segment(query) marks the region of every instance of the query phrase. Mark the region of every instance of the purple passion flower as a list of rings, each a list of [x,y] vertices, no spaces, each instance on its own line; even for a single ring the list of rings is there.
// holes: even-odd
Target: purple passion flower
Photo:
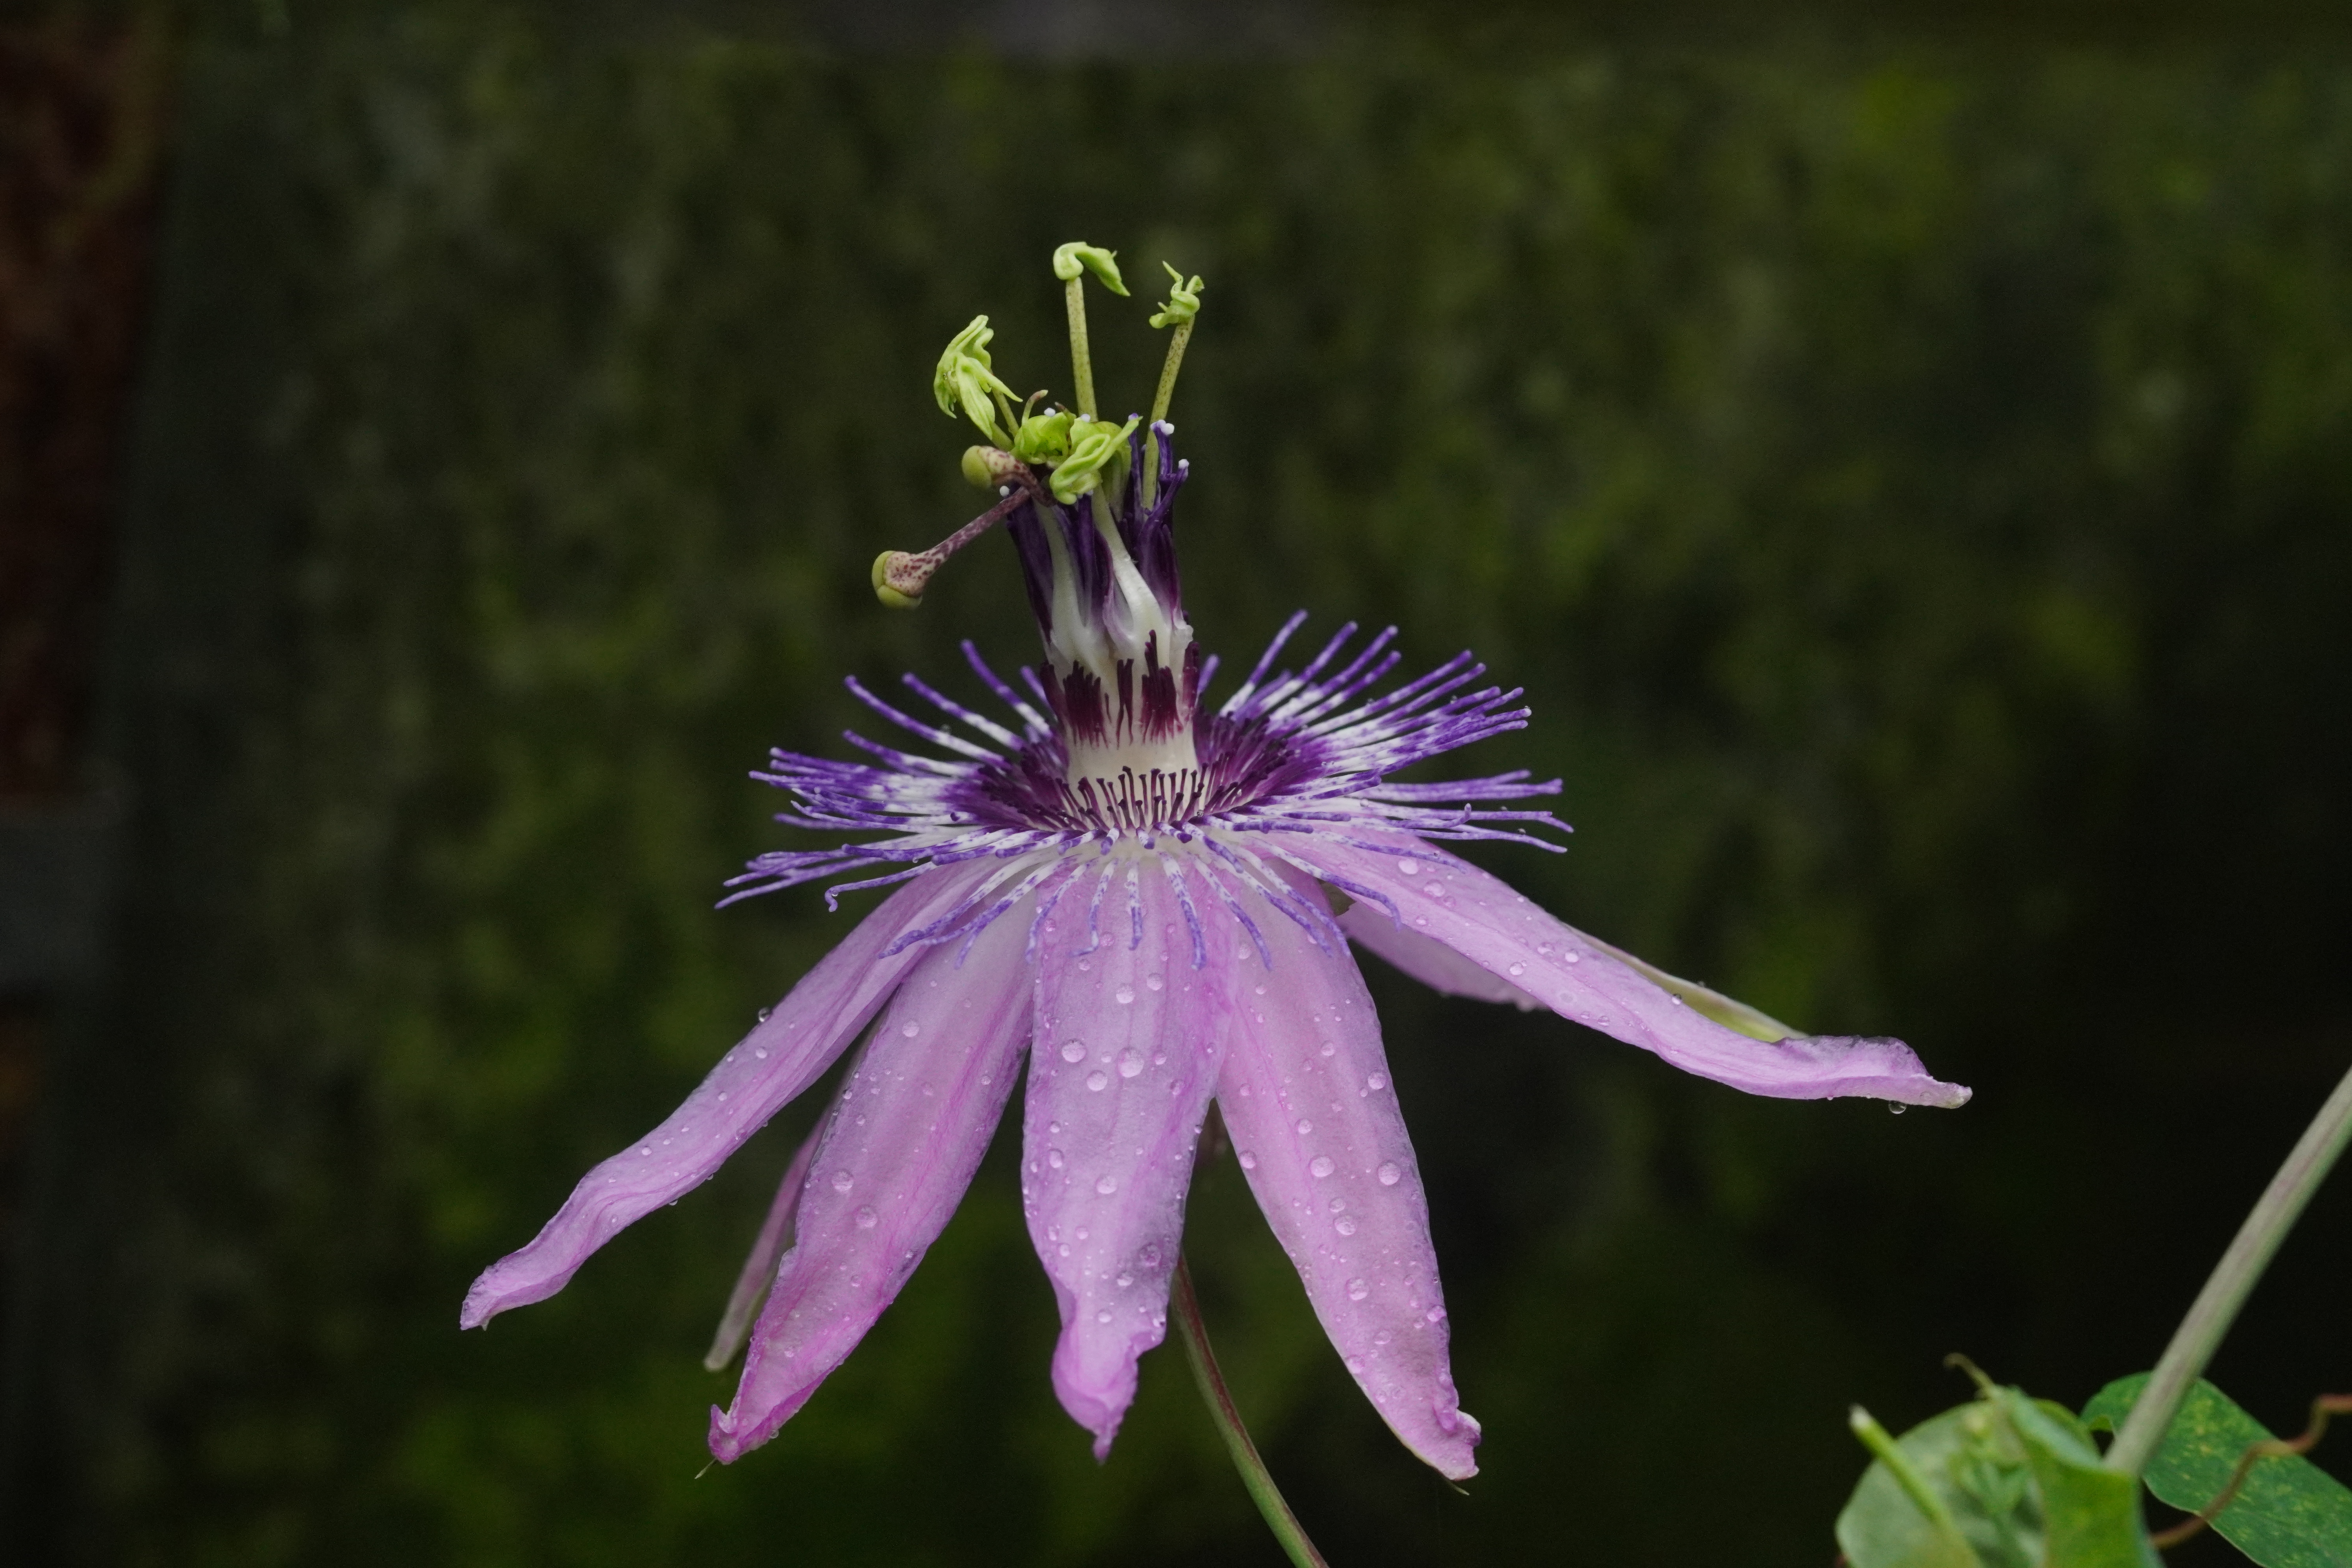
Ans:
[[[1959,1106],[1969,1090],[1936,1080],[1898,1040],[1803,1036],[1572,929],[1443,845],[1481,839],[1549,846],[1529,832],[1563,826],[1516,803],[1559,790],[1519,772],[1449,783],[1393,783],[1412,764],[1525,724],[1528,712],[1466,653],[1399,683],[1393,627],[1360,641],[1348,625],[1296,669],[1279,667],[1296,616],[1230,697],[1204,707],[1217,660],[1202,656],[1181,603],[1171,509],[1188,477],[1165,422],[1116,426],[1065,412],[984,421],[967,330],[965,409],[999,443],[967,455],[1003,500],[937,551],[877,563],[883,597],[910,603],[944,554],[999,520],[1013,535],[1046,657],[1013,688],[965,646],[971,670],[1010,713],[1003,722],[906,676],[932,721],[849,689],[928,753],[847,736],[865,762],[776,752],[758,778],[794,795],[783,824],[830,837],[829,847],[763,854],[732,884],[736,898],[848,875],[826,892],[898,886],[735,1047],[666,1121],[590,1172],[536,1237],[477,1279],[461,1311],[465,1327],[555,1293],[617,1231],[689,1191],[861,1038],[831,1111],[789,1168],[712,1358],[723,1366],[764,1289],[733,1405],[714,1411],[709,1446],[727,1462],[770,1438],[843,1361],[894,1299],[961,1201],[1016,1084],[1023,1085],[1021,1183],[1028,1231],[1060,1305],[1052,1385],[1104,1457],[1136,1391],[1138,1357],[1163,1340],[1194,1153],[1212,1105],[1343,1364],[1403,1444],[1448,1479],[1472,1476],[1479,1426],[1458,1405],[1426,1199],[1353,943],[1444,993],[1551,1010],[1701,1076],[1759,1096]]]

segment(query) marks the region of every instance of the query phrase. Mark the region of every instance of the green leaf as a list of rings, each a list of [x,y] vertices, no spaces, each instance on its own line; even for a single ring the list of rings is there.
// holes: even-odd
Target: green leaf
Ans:
[[[2159,1562],[2147,1540],[2136,1486],[2128,1476],[2105,1468],[2088,1433],[2064,1407],[2048,1401],[2030,1400],[2019,1389],[2004,1388],[1997,1395],[2022,1447],[2041,1492],[2050,1568],[2153,1568]]]
[[[2214,1521],[2215,1530],[2263,1568],[2352,1568],[2352,1491],[2302,1457],[2282,1456],[2258,1460],[2237,1496]],[[2226,1487],[2244,1450],[2273,1435],[2210,1383],[2201,1380],[2191,1389],[2146,1472],[2146,1483],[2158,1499],[2187,1512],[2200,1510]],[[2134,1405],[2149,1375],[2144,1372],[2118,1379],[2099,1392],[2083,1410],[2084,1424],[2094,1429],[2116,1430]]]
[[[1893,1440],[1857,1406],[1853,1420],[1857,1434],[1877,1457],[1837,1521],[1835,1538],[1853,1568],[2160,1568],[2141,1521],[2137,1489],[2128,1478],[2105,1469],[2089,1434],[2064,1407],[1987,1381],[1979,1399],[1929,1419]]]

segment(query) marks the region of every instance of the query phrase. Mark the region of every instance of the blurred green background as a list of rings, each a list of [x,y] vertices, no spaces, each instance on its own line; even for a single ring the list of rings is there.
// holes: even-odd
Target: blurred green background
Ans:
[[[1372,981],[1433,1202],[1465,1404],[1486,1422],[1485,1471],[1458,1496],[1403,1453],[1353,1390],[1229,1163],[1202,1172],[1188,1235],[1219,1349],[1273,1468],[1333,1563],[1819,1563],[1863,1458],[1843,1420],[1856,1398],[1898,1429],[1965,1395],[1945,1352],[2070,1403],[2144,1365],[2352,1047],[2342,995],[2352,650],[2352,50],[2324,32],[1884,26],[1826,11],[1777,28],[1322,11],[1245,47],[1213,21],[1157,47],[1025,56],[957,36],[877,38],[759,13],[297,3],[208,14],[187,37],[130,488],[108,735],[137,794],[116,972],[57,1080],[21,1560],[138,1564],[1276,1563],[1171,1349],[1153,1355],[1112,1459],[1098,1468],[1046,1384],[1054,1306],[1020,1227],[1009,1142],[867,1344],[769,1447],[705,1475],[702,1349],[811,1100],[794,1106],[709,1186],[623,1236],[555,1300],[460,1336],[465,1283],[533,1231],[586,1167],[652,1123],[847,924],[804,890],[714,913],[719,879],[782,836],[747,771],[772,743],[826,752],[859,716],[838,680],[918,669],[961,693],[960,637],[1007,665],[1034,657],[1008,545],[988,541],[908,616],[880,612],[866,583],[877,550],[928,544],[973,510],[927,378],[946,337],[984,310],[1016,385],[1062,376],[1050,247],[1076,236],[1208,276],[1179,405],[1189,609],[1230,668],[1294,608],[1399,626],[1422,661],[1472,646],[1536,707],[1535,726],[1459,761],[1563,775],[1570,852],[1477,855],[1574,922],[1815,1030],[1898,1033],[1979,1098],[1957,1114],[1747,1100],[1578,1028]],[[2352,1377],[2346,1181],[2316,1204],[2215,1370],[2274,1426]],[[1142,404],[1158,358],[1142,310],[1095,308],[1107,404]]]

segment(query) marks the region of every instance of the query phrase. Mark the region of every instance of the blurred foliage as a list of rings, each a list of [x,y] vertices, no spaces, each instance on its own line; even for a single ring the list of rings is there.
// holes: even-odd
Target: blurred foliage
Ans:
[[[1076,236],[1209,279],[1178,405],[1191,615],[1230,667],[1294,608],[1399,624],[1422,658],[1473,645],[1536,705],[1536,726],[1464,762],[1563,774],[1570,853],[1483,857],[1573,921],[1811,1028],[1901,1033],[1979,1099],[1953,1116],[1747,1100],[1569,1026],[1375,984],[1436,1211],[1465,1404],[1486,1422],[1486,1472],[1457,1497],[1401,1452],[1348,1383],[1229,1164],[1203,1169],[1191,1241],[1213,1331],[1274,1470],[1333,1562],[1821,1563],[1854,1464],[1836,1412],[1858,1396],[1901,1427],[1952,1400],[1934,1367],[1955,1344],[2068,1399],[2148,1356],[2348,1046],[2338,987],[2352,633],[2352,69],[2332,56],[1855,47],[1523,46],[1394,26],[1297,60],[1043,65],[961,58],[842,58],[707,24],[574,25],[562,10],[453,4],[323,9],[202,38],[189,61],[134,496],[114,734],[144,802],[119,992],[76,1075],[44,1332],[42,1541],[54,1560],[148,1563],[1275,1563],[1171,1350],[1149,1358],[1137,1412],[1100,1469],[1047,1389],[1052,1299],[1025,1249],[1006,1148],[867,1345],[769,1448],[699,1478],[704,1407],[727,1391],[698,1361],[807,1103],[704,1190],[615,1242],[558,1299],[460,1337],[466,1280],[532,1231],[585,1167],[651,1123],[844,927],[804,891],[714,914],[718,880],[778,837],[746,772],[771,744],[824,750],[857,714],[837,680],[918,668],[962,693],[957,637],[1015,663],[1033,649],[1006,544],[960,558],[911,616],[876,609],[867,563],[943,535],[972,507],[927,382],[941,343],[981,310],[1015,385],[1061,374],[1051,248]],[[2291,1247],[2215,1373],[2255,1405],[2346,1381],[2343,1248]],[[1158,360],[1142,310],[1093,312],[1105,403],[1141,405]],[[2337,1193],[2305,1222],[2312,1237],[2352,1215]]]

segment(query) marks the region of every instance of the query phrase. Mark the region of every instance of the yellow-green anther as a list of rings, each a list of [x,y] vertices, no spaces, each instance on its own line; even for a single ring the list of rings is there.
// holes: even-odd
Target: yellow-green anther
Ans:
[[[1012,483],[1022,462],[1000,447],[964,447],[964,481],[975,489],[1001,489]]]
[[[1170,298],[1150,320],[1149,325],[1156,329],[1191,321],[1197,313],[1200,304],[1200,294],[1205,286],[1203,279],[1196,275],[1188,281],[1171,264],[1162,263],[1171,280]]]
[[[994,396],[1012,397],[1014,393],[992,371],[992,361],[986,346],[994,335],[985,315],[980,315],[954,337],[941,356],[935,373],[934,395],[943,414],[952,417],[961,410],[993,445],[1003,446],[1010,440],[999,424]]]
[[[1053,465],[1068,457],[1073,416],[1066,411],[1024,416],[1014,437],[1012,454],[1024,464]]]
[[[906,552],[885,551],[876,558],[871,574],[872,585],[881,605],[895,609],[913,609],[919,605],[921,587],[919,583],[911,594],[894,584],[893,576],[905,580],[914,575],[909,570],[918,558]],[[926,583],[929,574],[923,571],[920,577]]]
[[[1105,421],[1082,421],[1075,429],[1068,456],[1051,474],[1050,485],[1055,499],[1067,506],[1097,488],[1103,469],[1126,451],[1127,438],[1140,420],[1132,416],[1123,426]]]
[[[1126,297],[1129,293],[1117,265],[1114,252],[1087,243],[1073,241],[1057,247],[1053,256],[1053,268],[1055,277],[1066,283],[1079,279],[1082,268],[1092,271],[1102,284],[1116,295]]]

